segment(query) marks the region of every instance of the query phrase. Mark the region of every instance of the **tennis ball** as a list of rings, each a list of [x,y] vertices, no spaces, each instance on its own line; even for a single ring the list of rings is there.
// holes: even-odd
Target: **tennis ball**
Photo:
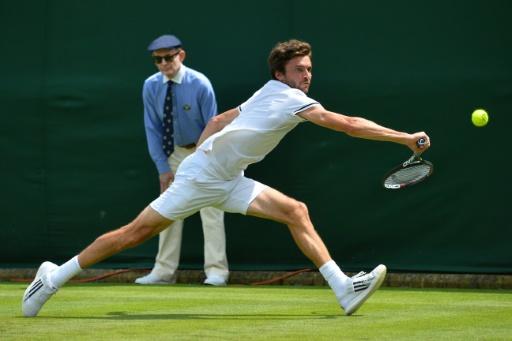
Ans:
[[[486,125],[488,123],[489,119],[488,113],[485,110],[481,109],[478,109],[474,110],[471,116],[472,123],[477,127],[482,127]]]

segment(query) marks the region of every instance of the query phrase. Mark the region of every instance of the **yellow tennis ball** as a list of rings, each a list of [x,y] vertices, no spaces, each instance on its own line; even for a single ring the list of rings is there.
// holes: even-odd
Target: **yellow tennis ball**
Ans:
[[[489,119],[488,113],[485,110],[481,109],[478,109],[474,110],[471,116],[472,123],[477,127],[482,127],[486,125],[488,123]]]

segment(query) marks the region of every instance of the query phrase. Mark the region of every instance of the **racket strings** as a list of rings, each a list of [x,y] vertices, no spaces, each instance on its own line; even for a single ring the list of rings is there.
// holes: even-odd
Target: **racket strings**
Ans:
[[[426,164],[417,165],[401,169],[390,175],[385,179],[385,185],[397,185],[414,183],[424,178],[430,174],[431,170],[430,165]]]

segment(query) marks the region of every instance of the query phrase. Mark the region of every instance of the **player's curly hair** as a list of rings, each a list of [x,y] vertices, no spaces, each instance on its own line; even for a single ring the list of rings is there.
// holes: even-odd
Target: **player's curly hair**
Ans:
[[[300,56],[307,56],[312,57],[312,52],[310,44],[306,42],[294,39],[286,41],[277,43],[273,49],[272,49],[268,58],[268,62],[272,79],[277,79],[274,74],[277,72],[285,73],[285,66],[287,62],[295,57]]]

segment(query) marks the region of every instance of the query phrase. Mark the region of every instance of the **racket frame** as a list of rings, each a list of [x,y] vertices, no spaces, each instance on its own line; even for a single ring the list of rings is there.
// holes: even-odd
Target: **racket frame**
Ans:
[[[433,164],[430,162],[422,159],[420,156],[423,152],[415,152],[409,159],[405,161],[400,165],[396,166],[385,175],[382,182],[383,186],[387,189],[399,189],[413,185],[423,181],[431,175],[433,171]],[[412,167],[415,167],[420,164],[426,165],[430,168],[428,174],[414,181],[403,184],[386,185],[386,180],[393,174],[401,170]],[[425,138],[420,138],[416,143],[419,148],[426,143]]]
[[[387,173],[384,177],[382,182],[384,187],[387,189],[399,189],[413,185],[423,181],[429,177],[433,172],[433,164],[429,161],[424,160],[418,155],[415,154],[407,160],[401,164],[395,167]],[[430,168],[428,174],[414,181],[403,184],[386,185],[385,181],[393,174],[401,170],[409,168],[418,166],[420,164],[426,165]]]

